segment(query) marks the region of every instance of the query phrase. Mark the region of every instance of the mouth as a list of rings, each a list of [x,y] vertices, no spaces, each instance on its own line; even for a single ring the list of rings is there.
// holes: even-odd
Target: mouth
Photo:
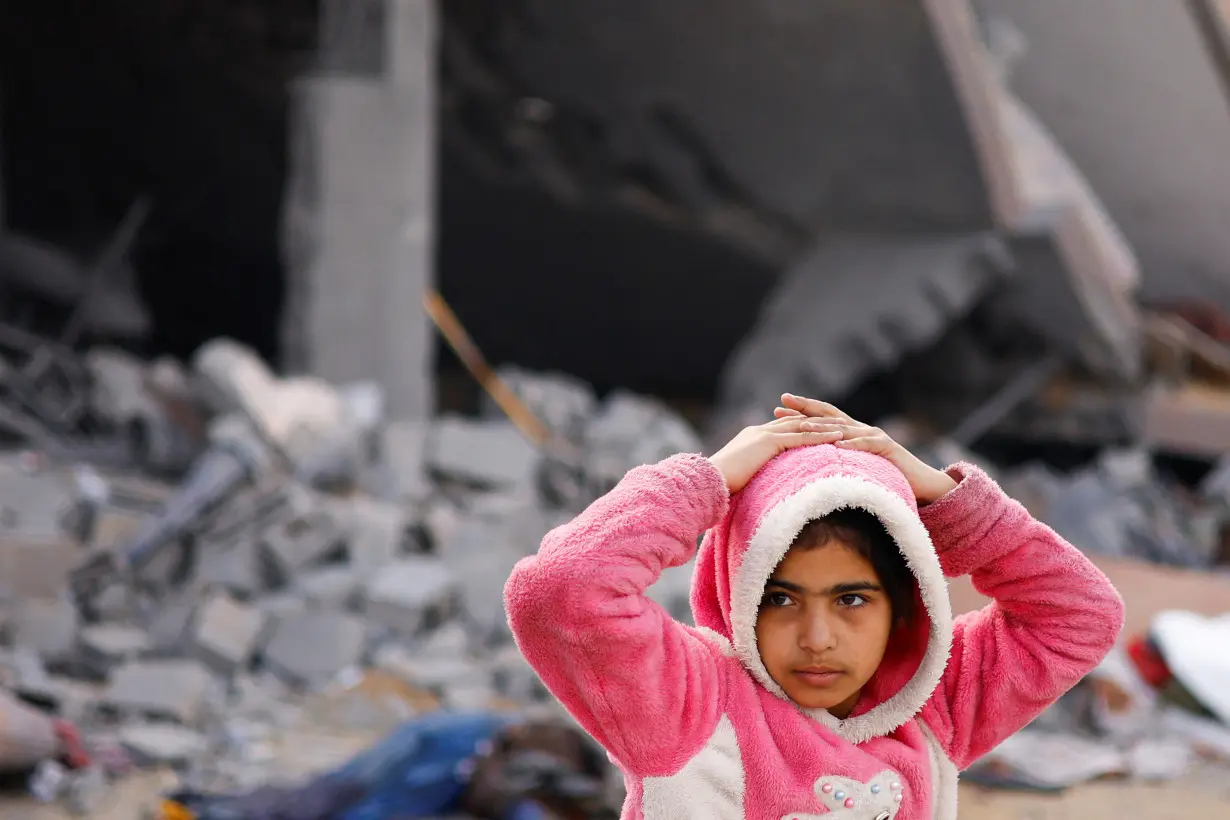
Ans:
[[[844,676],[844,673],[838,670],[821,667],[794,670],[793,675],[807,685],[818,688],[826,688],[831,686]]]

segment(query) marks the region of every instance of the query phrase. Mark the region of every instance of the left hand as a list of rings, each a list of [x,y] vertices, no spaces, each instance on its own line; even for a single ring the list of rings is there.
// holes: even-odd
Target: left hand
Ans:
[[[813,420],[804,423],[804,429],[821,433],[841,433],[841,438],[833,443],[843,449],[860,450],[878,455],[893,463],[905,476],[920,506],[933,502],[957,487],[956,481],[946,473],[929,466],[891,438],[880,429],[855,420],[831,404],[783,393],[781,406],[775,409],[775,416],[780,419],[795,416],[805,416]]]

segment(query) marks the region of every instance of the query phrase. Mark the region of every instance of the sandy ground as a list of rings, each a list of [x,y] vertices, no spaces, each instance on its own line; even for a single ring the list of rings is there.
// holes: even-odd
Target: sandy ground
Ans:
[[[1176,820],[1192,818],[1230,818],[1230,770],[1222,769],[1219,776],[1220,788],[1207,773],[1163,786],[1152,786],[1114,782],[1090,784],[1073,790],[1061,796],[1049,796],[985,791],[972,787],[961,787],[960,820]]]
[[[960,820],[1188,820],[1192,818],[1230,818],[1230,770],[1222,769],[1218,772],[1204,772],[1179,782],[1156,787],[1114,782],[1085,785],[1059,797],[984,791],[974,787],[962,786]],[[157,776],[149,775],[131,779],[120,785],[90,820],[138,820],[143,817],[143,810],[154,803],[160,782]],[[0,818],[6,820],[68,820],[69,815],[52,808],[34,806],[28,800],[0,800]]]

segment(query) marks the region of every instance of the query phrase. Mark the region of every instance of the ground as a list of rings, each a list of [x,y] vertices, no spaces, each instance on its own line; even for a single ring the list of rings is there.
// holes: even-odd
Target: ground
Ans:
[[[962,786],[960,820],[1113,820],[1182,820],[1230,816],[1230,779],[1223,768],[1219,773],[1202,772],[1178,782],[1156,787],[1138,784],[1111,782],[1086,785],[1059,797],[986,791],[972,787]],[[90,816],[92,820],[137,820],[158,792],[158,777],[143,776],[126,782],[114,796],[110,808]],[[0,818],[21,818],[25,820],[67,820],[68,816],[56,810],[32,807],[27,801],[0,800]]]

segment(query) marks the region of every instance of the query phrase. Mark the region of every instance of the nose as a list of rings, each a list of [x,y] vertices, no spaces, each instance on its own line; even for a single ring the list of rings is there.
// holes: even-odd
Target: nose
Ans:
[[[836,634],[828,614],[822,609],[806,614],[799,637],[799,644],[800,648],[809,652],[818,654],[835,648]]]

